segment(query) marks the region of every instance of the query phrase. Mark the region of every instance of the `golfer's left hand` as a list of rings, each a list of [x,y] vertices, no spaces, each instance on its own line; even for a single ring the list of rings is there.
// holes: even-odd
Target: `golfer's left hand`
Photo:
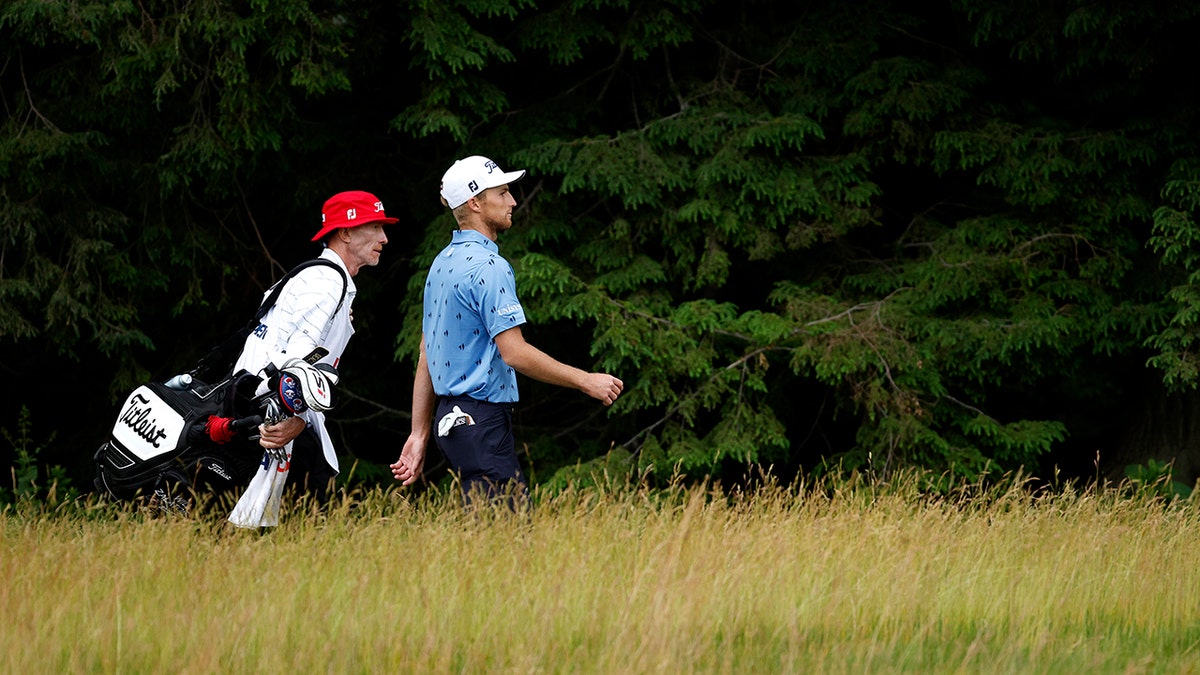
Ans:
[[[585,378],[581,390],[587,395],[600,401],[606,406],[611,406],[623,390],[623,381],[616,377],[605,373],[588,373]]]

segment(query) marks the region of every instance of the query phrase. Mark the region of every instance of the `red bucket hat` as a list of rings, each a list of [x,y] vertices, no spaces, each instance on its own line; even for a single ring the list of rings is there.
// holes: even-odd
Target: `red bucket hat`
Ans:
[[[322,211],[322,227],[311,241],[319,241],[335,229],[353,227],[374,222],[381,222],[391,224],[398,222],[397,218],[386,217],[382,202],[372,193],[361,191],[347,191],[336,194],[325,202]]]

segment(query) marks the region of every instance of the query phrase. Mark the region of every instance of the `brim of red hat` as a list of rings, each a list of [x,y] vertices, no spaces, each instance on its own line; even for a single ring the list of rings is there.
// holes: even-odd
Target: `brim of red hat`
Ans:
[[[313,237],[311,241],[319,241],[331,232],[336,229],[351,227],[355,227],[372,223],[379,222],[386,224],[393,224],[398,222],[398,218],[383,217],[381,218],[376,218],[360,221],[356,221],[352,224],[348,223],[329,225],[323,228]]]

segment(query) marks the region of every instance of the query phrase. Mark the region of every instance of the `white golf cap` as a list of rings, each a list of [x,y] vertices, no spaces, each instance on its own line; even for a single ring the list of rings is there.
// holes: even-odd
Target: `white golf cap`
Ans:
[[[525,175],[525,170],[505,172],[493,161],[485,157],[476,155],[457,160],[443,175],[441,186],[441,195],[451,209],[457,208],[473,197],[487,189],[515,182]]]

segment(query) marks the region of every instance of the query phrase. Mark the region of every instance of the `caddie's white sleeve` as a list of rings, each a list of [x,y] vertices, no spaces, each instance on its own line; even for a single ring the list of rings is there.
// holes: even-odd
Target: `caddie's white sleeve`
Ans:
[[[271,362],[280,368],[289,358],[304,358],[320,345],[321,336],[326,329],[342,296],[343,284],[341,275],[335,270],[325,267],[312,267],[301,272],[288,284],[278,301],[276,307],[269,316],[270,330],[277,332],[278,349],[272,350],[269,357]]]

